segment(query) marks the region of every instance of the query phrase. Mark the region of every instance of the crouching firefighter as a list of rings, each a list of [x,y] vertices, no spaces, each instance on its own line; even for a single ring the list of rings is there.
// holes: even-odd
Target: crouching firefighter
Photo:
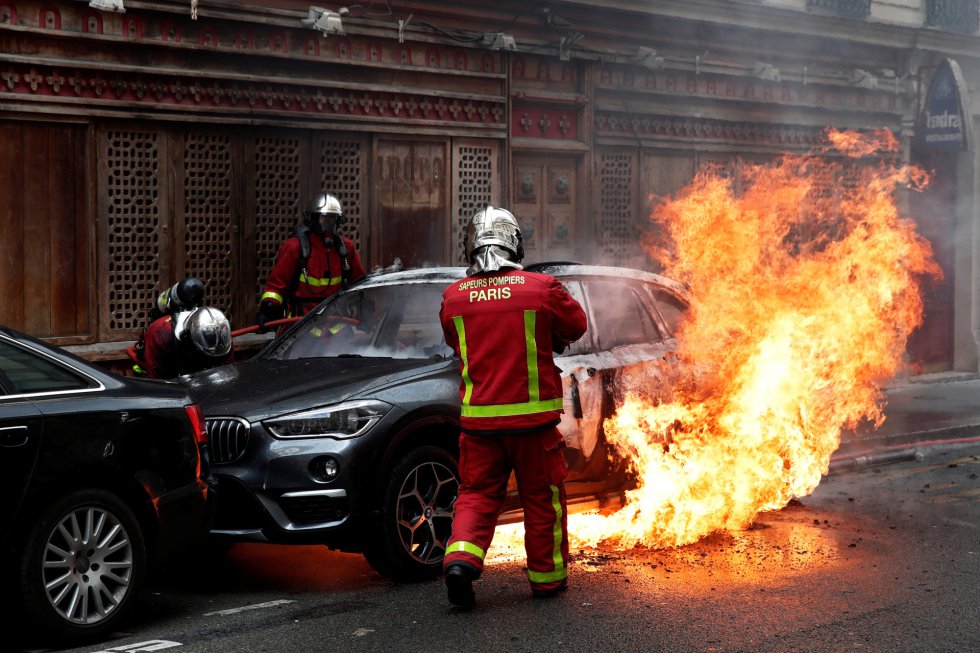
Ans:
[[[348,238],[339,234],[337,229],[347,221],[341,205],[335,196],[320,191],[312,200],[303,214],[303,224],[294,228],[294,235],[287,239],[280,248],[262,295],[256,319],[260,332],[266,332],[266,322],[282,318],[305,315],[324,299],[364,276],[365,272],[353,242]]]
[[[452,530],[443,565],[450,603],[467,610],[476,605],[472,582],[480,576],[503,504],[510,472],[515,472],[524,512],[528,577],[534,597],[551,597],[567,587],[568,547],[563,440],[557,428],[563,404],[562,383],[552,356],[583,335],[588,324],[582,307],[553,276],[524,271],[520,263],[524,255],[520,227],[511,212],[489,206],[472,217],[464,241],[470,264],[466,277],[444,290],[440,318],[446,341],[459,357],[461,369],[460,485]]]
[[[199,279],[189,278],[177,283],[160,294],[150,314],[151,322],[142,332],[130,355],[135,362],[134,370],[137,374],[158,379],[171,379],[183,374],[187,374],[230,362],[232,358],[232,340],[230,324],[225,315],[218,309],[201,305],[204,293],[204,285]]]

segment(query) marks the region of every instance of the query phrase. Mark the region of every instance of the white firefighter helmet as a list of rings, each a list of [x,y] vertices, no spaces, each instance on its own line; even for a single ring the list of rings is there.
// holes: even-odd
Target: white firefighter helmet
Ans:
[[[311,200],[304,212],[304,224],[319,235],[323,230],[325,222],[332,220],[335,227],[341,226],[346,220],[340,201],[336,196],[325,192],[318,192]]]
[[[209,359],[220,359],[228,355],[232,346],[232,340],[230,323],[221,311],[212,307],[200,307],[190,311],[183,311],[175,317],[174,336],[180,344]]]
[[[468,259],[471,264],[468,274],[496,271],[502,268],[522,269],[520,263],[524,256],[521,231],[516,218],[510,211],[489,205],[474,215],[468,224],[464,240],[464,245]]]

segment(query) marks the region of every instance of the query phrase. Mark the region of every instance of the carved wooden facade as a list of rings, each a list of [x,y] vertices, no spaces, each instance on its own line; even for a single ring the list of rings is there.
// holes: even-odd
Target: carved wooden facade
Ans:
[[[757,25],[730,26],[723,17],[694,17],[683,2],[661,16],[639,20],[628,10],[598,14],[586,2],[554,2],[548,13],[531,2],[412,2],[413,23],[388,5],[389,16],[347,15],[347,33],[325,37],[300,23],[309,5],[287,0],[237,3],[201,0],[196,21],[185,1],[143,0],[114,15],[71,0],[0,0],[0,190],[4,194],[0,246],[0,323],[70,346],[93,358],[111,358],[139,332],[156,292],[188,274],[206,280],[208,301],[228,313],[235,329],[251,323],[261,289],[278,250],[312,194],[322,188],[339,195],[349,218],[345,231],[356,243],[366,266],[462,264],[464,223],[488,202],[512,207],[522,221],[528,260],[572,259],[650,267],[641,245],[656,199],[677,191],[705,164],[733,167],[819,146],[826,126],[890,129],[906,141],[917,106],[909,50],[852,27],[867,18],[866,3],[798,3],[831,25],[852,28],[847,39],[774,28],[761,12]],[[492,25],[510,25],[521,44],[516,52],[495,49],[478,35]],[[848,72],[856,68],[889,69],[892,75],[872,85]],[[575,49],[572,28],[587,35]],[[760,57],[783,69],[773,74]],[[560,29],[555,10],[570,27]]]
[[[0,276],[0,290],[11,299],[0,322],[64,344],[122,342],[135,338],[158,291],[189,274],[206,280],[208,302],[226,311],[236,326],[250,323],[263,285],[277,253],[312,194],[323,187],[341,198],[348,220],[344,228],[368,266],[390,264],[396,256],[407,266],[462,261],[462,223],[482,204],[499,201],[506,104],[502,55],[493,51],[466,52],[457,47],[353,36],[326,40],[310,30],[222,20],[197,20],[161,10],[106,14],[74,2],[46,3],[0,1],[0,112],[2,178],[8,208],[4,230],[15,237]],[[20,246],[36,256],[20,257]]]

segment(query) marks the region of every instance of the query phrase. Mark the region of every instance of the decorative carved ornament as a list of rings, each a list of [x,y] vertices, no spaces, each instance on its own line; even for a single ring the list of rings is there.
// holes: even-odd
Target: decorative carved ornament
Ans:
[[[682,117],[652,116],[639,117],[629,114],[605,112],[596,114],[595,123],[597,133],[602,136],[612,136],[621,135],[635,137],[695,139],[705,142],[745,143],[794,147],[809,147],[826,143],[823,137],[824,127],[816,127]]]
[[[289,29],[278,26],[240,26],[231,22],[201,21],[184,18],[162,17],[131,8],[124,14],[103,19],[103,14],[77,2],[63,5],[25,0],[0,0],[0,27],[4,24],[38,28],[50,32],[74,33],[81,39],[92,33],[131,41],[181,43],[228,51],[243,50],[263,51],[288,56],[313,57],[348,62],[360,62],[377,64],[394,62],[402,65],[495,74],[502,72],[500,53],[484,52],[471,56],[454,45],[429,45],[413,47],[408,44],[369,37],[333,37],[326,39],[303,28]]]
[[[618,93],[624,91],[662,95],[691,96],[724,100],[735,100],[804,107],[817,106],[832,109],[846,109],[891,112],[901,112],[913,98],[887,90],[874,91],[861,88],[792,82],[770,82],[754,78],[734,78],[721,75],[643,71],[639,72],[607,64],[600,69],[597,84],[598,90]]]
[[[174,108],[178,106],[230,109],[238,108],[256,112],[308,114],[328,116],[383,117],[416,120],[503,125],[505,103],[429,96],[416,93],[384,92],[321,88],[278,84],[251,84],[222,80],[202,80],[172,76],[136,76],[130,74],[83,70],[61,71],[53,67],[21,64],[0,64],[0,93],[51,98],[83,98],[109,100],[121,103],[147,103],[162,108]]]
[[[512,108],[511,116],[512,136],[521,137],[573,140],[578,139],[578,117],[576,111],[565,109],[524,107],[514,104]]]

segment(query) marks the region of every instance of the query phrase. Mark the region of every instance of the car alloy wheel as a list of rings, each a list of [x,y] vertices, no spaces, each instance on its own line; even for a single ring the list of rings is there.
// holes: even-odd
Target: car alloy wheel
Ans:
[[[409,472],[405,478],[399,493],[397,508],[398,531],[402,545],[411,557],[422,564],[430,564],[435,557],[441,560],[452,531],[453,506],[458,492],[459,481],[454,472],[445,465],[438,462],[423,462]]]
[[[123,616],[142,581],[145,553],[141,529],[129,507],[114,495],[106,491],[92,489],[71,494],[44,511],[25,546],[21,577],[28,614],[57,638],[102,635]]]
[[[364,553],[369,563],[378,571],[400,581],[412,581],[434,578],[440,573],[446,546],[451,535],[454,505],[458,494],[459,482],[456,459],[447,450],[434,446],[422,446],[407,453],[393,468],[382,500],[380,520],[375,533],[368,538]]]

